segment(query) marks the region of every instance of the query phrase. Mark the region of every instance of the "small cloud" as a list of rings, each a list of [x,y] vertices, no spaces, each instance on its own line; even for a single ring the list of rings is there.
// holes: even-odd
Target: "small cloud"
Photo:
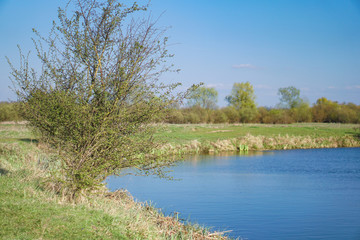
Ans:
[[[240,64],[236,65],[231,66],[236,69],[243,69],[241,68],[253,69],[257,68],[257,67],[251,64]]]
[[[331,86],[326,87],[329,89],[335,89],[337,87]]]
[[[268,85],[260,84],[256,85],[255,84],[254,88],[259,89],[272,89],[272,87]]]
[[[346,86],[345,89],[349,90],[360,89],[360,85],[356,85],[352,86]]]
[[[207,84],[206,87],[211,88],[223,87],[225,85],[221,83],[217,83],[219,84]]]
[[[231,89],[232,86],[231,86],[227,84],[219,83],[212,83],[204,85],[209,88],[214,88],[223,90],[224,89]]]

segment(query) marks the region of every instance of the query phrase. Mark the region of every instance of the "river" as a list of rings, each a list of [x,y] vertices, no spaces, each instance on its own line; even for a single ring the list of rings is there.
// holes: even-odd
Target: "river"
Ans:
[[[221,231],[231,230],[230,236],[249,240],[270,239],[360,239],[360,148],[339,148],[337,149],[317,149],[272,151],[258,152],[241,155],[195,156],[172,167],[170,175],[178,180],[172,181],[150,177],[138,177],[132,176],[120,177],[111,177],[107,179],[108,187],[112,190],[125,187],[138,201],[150,201],[157,207],[162,209],[166,213],[180,212],[182,218],[206,226],[213,226],[212,230]]]

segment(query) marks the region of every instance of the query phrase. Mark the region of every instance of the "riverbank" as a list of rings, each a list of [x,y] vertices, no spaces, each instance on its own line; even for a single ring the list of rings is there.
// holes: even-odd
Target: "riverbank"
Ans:
[[[258,124],[199,124],[177,125],[163,125],[157,135],[165,144],[161,146],[160,154],[164,153],[173,154],[202,154],[248,150],[274,150],[297,149],[324,148],[355,147],[360,147],[360,126],[355,124],[340,124],[308,123],[306,124],[296,124],[280,125]]]
[[[0,239],[75,239],[79,238],[92,239],[98,238],[107,239],[226,239],[222,233],[212,232],[208,229],[193,224],[180,222],[176,216],[165,216],[157,209],[145,203],[138,203],[125,191],[109,192],[105,187],[100,191],[84,198],[78,203],[70,203],[62,196],[56,193],[56,184],[51,181],[52,174],[59,174],[59,165],[47,153],[47,148],[37,141],[25,124],[3,123],[0,127],[0,204]],[[260,125],[255,123],[244,125],[164,125],[158,126],[156,137],[159,141],[166,142],[157,152],[162,155],[166,154],[179,155],[193,153],[216,153],[226,151],[238,151],[246,145],[249,150],[284,149],[326,147],[355,147],[360,146],[359,135],[359,125],[323,124]]]
[[[133,200],[132,196],[124,190],[113,192],[109,192],[104,186],[102,190],[85,197],[77,203],[68,202],[64,197],[56,193],[56,184],[51,181],[52,174],[59,174],[58,165],[47,153],[47,149],[35,139],[29,130],[25,125],[7,124],[0,124],[0,239],[129,239],[226,239],[222,233],[212,232],[208,229],[194,224],[184,223],[175,216],[166,216],[159,210],[146,203],[139,203]]]

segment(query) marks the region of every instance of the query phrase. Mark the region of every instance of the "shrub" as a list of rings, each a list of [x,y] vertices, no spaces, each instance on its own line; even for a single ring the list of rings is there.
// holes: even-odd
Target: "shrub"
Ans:
[[[173,90],[178,84],[165,85],[157,80],[160,74],[172,68],[164,62],[170,57],[166,49],[167,38],[163,36],[164,31],[154,27],[154,23],[147,19],[128,22],[127,17],[139,11],[146,10],[135,3],[128,8],[115,0],[104,1],[90,0],[81,0],[76,3],[74,14],[70,15],[65,11],[59,8],[59,24],[55,23],[52,31],[46,39],[35,31],[39,38],[35,43],[37,54],[43,64],[41,73],[37,75],[35,70],[29,67],[28,58],[21,53],[21,64],[19,70],[11,64],[13,81],[17,83],[17,94],[21,104],[20,108],[24,117],[34,129],[40,132],[44,140],[57,152],[62,164],[65,176],[62,180],[63,190],[69,193],[71,199],[77,198],[83,192],[98,188],[107,176],[121,173],[121,170],[132,167],[144,174],[156,174],[163,176],[160,167],[166,165],[167,161],[156,157],[151,151],[156,145],[153,139],[153,129],[152,124],[170,105],[185,96],[172,94]],[[44,51],[46,45],[49,51]]]

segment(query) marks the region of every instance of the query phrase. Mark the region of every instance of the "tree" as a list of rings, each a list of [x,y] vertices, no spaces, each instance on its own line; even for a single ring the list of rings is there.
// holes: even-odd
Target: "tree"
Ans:
[[[127,6],[114,0],[73,0],[75,11],[71,13],[59,7],[58,15],[59,21],[55,22],[48,37],[43,37],[35,30],[36,37],[35,45],[38,57],[43,65],[40,73],[29,67],[28,58],[20,52],[21,57],[20,68],[15,68],[8,59],[12,70],[11,74],[21,106],[23,116],[35,130],[41,133],[44,140],[57,151],[63,167],[62,190],[68,192],[71,198],[76,198],[84,192],[100,186],[108,175],[121,174],[122,170],[132,167],[144,174],[162,174],[161,167],[168,163],[151,153],[156,145],[153,136],[152,122],[174,102],[182,99],[184,94],[174,95],[173,91],[179,83],[167,85],[158,81],[161,73],[172,70],[172,66],[165,62],[172,56],[166,51],[167,39],[164,35],[166,29],[157,29],[151,19],[128,19],[135,13],[147,10],[145,6],[134,4]]]
[[[244,122],[248,122],[252,120],[256,117],[257,111],[255,100],[255,96],[253,86],[248,82],[244,82],[246,83],[234,83],[231,93],[231,95],[227,96],[226,99],[229,103],[230,106],[232,106],[239,111],[240,119],[240,121]]]
[[[340,104],[335,101],[331,101],[324,97],[318,99],[316,103],[313,105],[312,110],[313,117],[316,122],[330,122],[353,123],[358,123],[360,119],[360,112],[358,108],[355,104],[350,103],[346,104]]]
[[[201,87],[199,87],[192,92],[189,97],[188,104],[191,106],[198,106],[207,109],[214,109],[218,106],[216,106],[218,98],[218,93],[215,88]]]
[[[302,103],[302,99],[300,97],[300,90],[296,88],[293,86],[288,86],[290,87],[280,88],[279,87],[278,94],[279,96],[280,94],[280,106],[284,106],[283,107],[292,109],[298,106]]]
[[[312,113],[313,115],[314,121],[319,122],[338,122],[339,120],[338,111],[340,107],[338,103],[327,99],[328,98],[323,97],[318,99],[317,100],[312,109]]]
[[[311,122],[312,120],[312,115],[309,103],[302,101],[297,107],[290,110],[292,114],[293,119],[297,122]]]

